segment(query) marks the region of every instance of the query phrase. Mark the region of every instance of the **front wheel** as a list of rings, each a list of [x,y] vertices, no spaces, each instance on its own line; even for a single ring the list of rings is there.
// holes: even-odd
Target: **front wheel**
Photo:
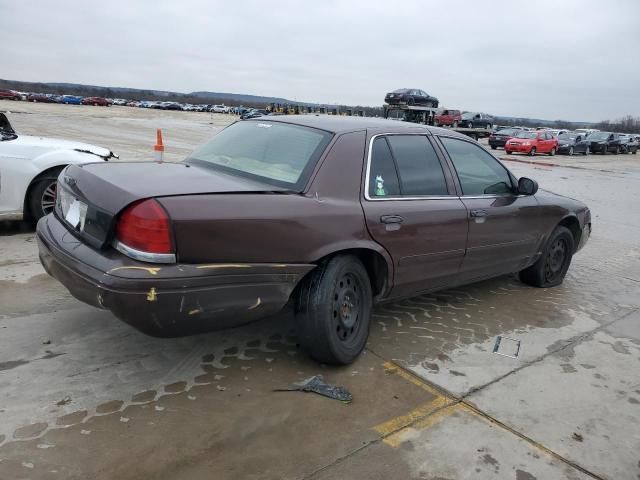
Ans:
[[[550,236],[541,256],[535,264],[520,272],[519,274],[521,281],[530,285],[543,288],[556,286],[562,283],[562,282],[570,265],[575,246],[574,238],[570,230],[563,226],[557,226]]]
[[[452,125],[453,128],[457,128],[458,126],[458,122],[456,121],[454,121]]]
[[[535,156],[536,154],[536,147],[532,147],[528,154],[530,156]]]
[[[53,211],[57,195],[57,178],[60,171],[53,171],[38,179],[29,191],[27,202],[29,208],[29,212],[32,220],[37,223],[39,219]]]
[[[350,255],[338,255],[323,263],[310,273],[301,286],[297,300],[296,313],[296,321],[301,345],[310,356],[320,362],[330,364],[348,364],[354,361],[365,347],[369,332],[370,317],[372,308],[372,292],[371,285],[366,269],[357,257]]]
[[[554,147],[550,150],[549,155],[550,156],[555,156],[556,152],[556,147]]]
[[[505,153],[508,155],[510,155],[513,153],[510,151],[505,149]]]
[[[491,147],[492,150],[496,150],[497,148],[497,146],[493,145]]]
[[[569,156],[573,156],[574,154],[574,148],[575,147],[571,146],[568,153]]]
[[[467,128],[473,128],[473,123],[471,122],[467,122]]]
[[[621,147],[617,146],[614,151],[614,155],[618,155],[620,152],[620,148]]]

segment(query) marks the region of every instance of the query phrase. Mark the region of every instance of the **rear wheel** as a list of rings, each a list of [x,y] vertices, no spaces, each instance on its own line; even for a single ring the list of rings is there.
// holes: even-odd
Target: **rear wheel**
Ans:
[[[493,145],[491,145],[491,149],[494,150],[498,149],[497,148],[497,146]]]
[[[505,153],[508,155],[510,155],[513,153],[510,151],[505,149]]]
[[[473,128],[473,123],[471,122],[467,122],[467,127],[469,128]]]
[[[615,154],[613,155],[618,155],[620,152],[620,148],[621,147],[617,146],[616,147],[613,153]]]
[[[566,227],[558,226],[552,233],[539,260],[533,265],[522,271],[519,274],[521,281],[530,285],[538,287],[552,287],[561,284],[570,265],[574,249],[575,242],[572,233]]]
[[[458,122],[456,121],[454,121],[452,125],[454,127],[452,128],[457,128],[458,126]]]
[[[354,361],[364,348],[368,337],[372,302],[372,293],[371,284],[365,268],[357,257],[350,255],[338,255],[323,263],[310,273],[301,286],[296,309],[296,321],[302,347],[311,357],[320,362],[331,364],[348,364]]]
[[[52,212],[54,208],[57,195],[57,177],[62,169],[58,169],[49,172],[37,179],[30,189],[28,194],[27,203],[31,218],[35,223],[44,216]]]
[[[549,153],[549,156],[555,156],[556,152],[556,147],[552,147],[552,148]]]
[[[585,156],[589,155],[590,151],[589,153],[589,147],[586,147],[584,153]]]
[[[530,156],[535,156],[536,154],[536,147],[532,147],[528,154]]]
[[[575,155],[574,154],[574,148],[572,145],[569,149],[568,155],[571,156]]]

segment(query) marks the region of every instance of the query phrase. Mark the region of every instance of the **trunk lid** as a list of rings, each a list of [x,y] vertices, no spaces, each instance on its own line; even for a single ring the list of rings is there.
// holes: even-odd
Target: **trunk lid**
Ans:
[[[62,188],[70,192],[72,197],[83,204],[80,208],[84,215],[82,222],[70,222],[66,220],[60,204],[56,205],[56,214],[79,236],[94,247],[101,248],[110,242],[116,217],[126,207],[135,201],[151,198],[181,195],[279,192],[287,189],[219,172],[192,164],[178,163],[135,162],[112,162],[110,163],[93,163],[81,165],[71,165],[63,171],[59,179]]]

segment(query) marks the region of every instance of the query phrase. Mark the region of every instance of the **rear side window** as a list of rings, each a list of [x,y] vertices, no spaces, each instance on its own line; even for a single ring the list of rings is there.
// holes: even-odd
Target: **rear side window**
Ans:
[[[464,195],[489,195],[513,193],[511,179],[506,169],[492,156],[482,148],[470,142],[446,137],[440,138],[452,161],[456,170]]]
[[[369,189],[369,197],[378,198],[388,196],[440,196],[449,195],[442,167],[433,147],[425,135],[392,135],[387,137],[377,137],[373,144],[370,170]]]
[[[385,137],[377,137],[374,141],[372,147],[371,156],[369,188],[369,198],[379,198],[391,196],[400,196],[399,180],[397,174],[395,164]]]

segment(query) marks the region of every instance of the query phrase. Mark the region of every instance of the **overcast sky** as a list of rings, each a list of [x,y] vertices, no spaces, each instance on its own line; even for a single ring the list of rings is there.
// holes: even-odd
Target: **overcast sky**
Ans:
[[[379,1],[317,0],[302,1],[184,0],[110,0],[103,3],[83,0],[0,0],[0,78],[30,81],[67,82],[191,92],[201,90],[277,96],[309,102],[381,105],[386,92],[403,87],[417,87],[439,98],[442,106],[499,114],[541,118],[594,121],[617,118],[627,114],[640,115],[640,0],[562,0],[525,2],[514,0]]]

